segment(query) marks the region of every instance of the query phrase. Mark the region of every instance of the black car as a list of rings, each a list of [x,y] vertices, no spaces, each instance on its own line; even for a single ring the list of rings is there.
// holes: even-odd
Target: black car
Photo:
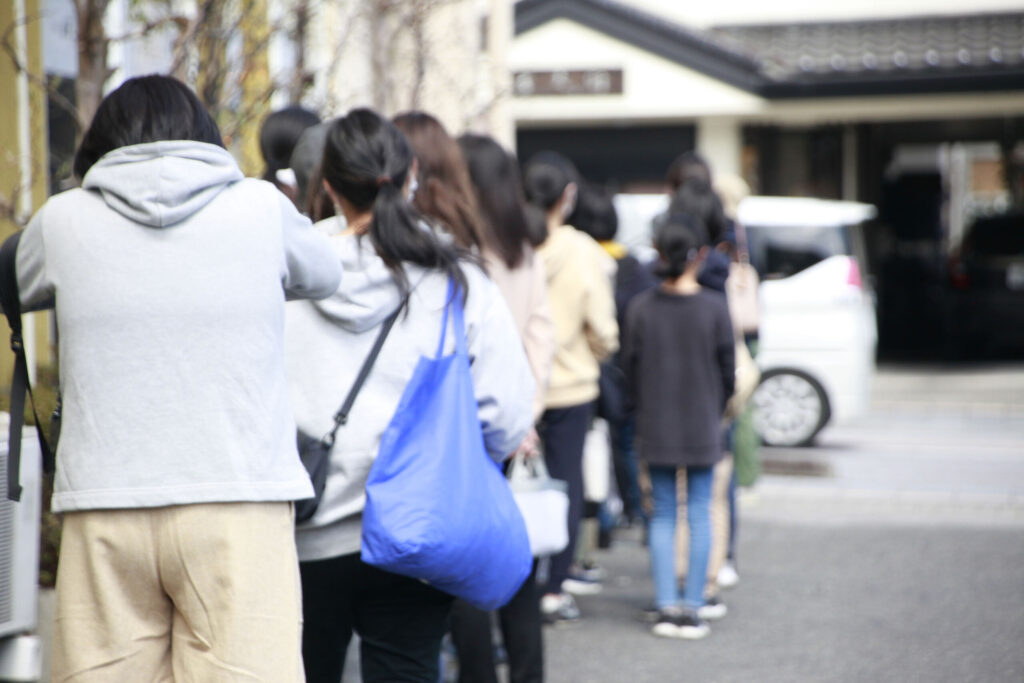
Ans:
[[[968,228],[960,246],[953,254],[950,261],[950,302],[948,328],[951,350],[961,357],[979,358],[997,354],[1024,355],[1024,211],[980,218]]]

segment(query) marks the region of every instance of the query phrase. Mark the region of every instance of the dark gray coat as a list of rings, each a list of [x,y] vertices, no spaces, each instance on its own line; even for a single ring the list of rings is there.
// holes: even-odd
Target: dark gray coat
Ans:
[[[621,357],[628,388],[637,410],[637,431],[640,456],[651,465],[686,466],[712,466],[722,458],[721,420],[726,402],[733,392],[735,380],[734,338],[725,295],[705,289],[693,295],[682,295],[659,288],[637,296],[628,308]]]

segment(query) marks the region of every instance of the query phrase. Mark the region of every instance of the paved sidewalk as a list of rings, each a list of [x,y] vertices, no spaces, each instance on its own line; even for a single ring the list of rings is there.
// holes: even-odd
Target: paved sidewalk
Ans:
[[[850,522],[821,500],[805,506],[806,520],[778,519],[775,502],[768,495],[748,505],[740,541],[740,586],[723,594],[731,612],[723,621],[712,624],[712,635],[698,643],[654,638],[636,616],[652,595],[646,552],[633,529],[610,551],[598,556],[611,574],[603,594],[578,599],[585,618],[577,628],[546,631],[548,681],[555,683],[775,682],[818,681],[917,681],[942,682],[1024,680],[1024,573],[1024,523],[1019,521],[994,529],[968,523],[942,526],[889,518],[883,523]]]

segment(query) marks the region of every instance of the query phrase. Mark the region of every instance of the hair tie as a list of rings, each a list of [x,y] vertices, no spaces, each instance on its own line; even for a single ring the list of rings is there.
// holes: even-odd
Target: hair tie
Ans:
[[[376,183],[378,188],[379,188],[385,184],[388,184],[392,182],[391,177],[386,175],[382,175],[377,177]]]

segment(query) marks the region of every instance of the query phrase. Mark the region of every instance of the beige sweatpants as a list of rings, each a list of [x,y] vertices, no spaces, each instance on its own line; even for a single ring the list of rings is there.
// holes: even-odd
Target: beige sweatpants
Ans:
[[[733,468],[733,459],[731,453],[727,453],[714,468],[712,475],[712,491],[710,517],[712,540],[709,560],[705,596],[712,596],[718,593],[717,576],[726,560],[728,549],[730,517],[728,490]],[[677,475],[677,494],[678,506],[676,532],[676,573],[681,578],[686,575],[688,565],[689,531],[686,506],[686,468],[679,468]]]
[[[201,683],[265,682],[286,683],[304,681],[301,653],[301,599],[291,503],[199,504],[147,509],[86,511],[65,514],[56,590],[53,657],[51,678],[54,683],[190,682]]]

